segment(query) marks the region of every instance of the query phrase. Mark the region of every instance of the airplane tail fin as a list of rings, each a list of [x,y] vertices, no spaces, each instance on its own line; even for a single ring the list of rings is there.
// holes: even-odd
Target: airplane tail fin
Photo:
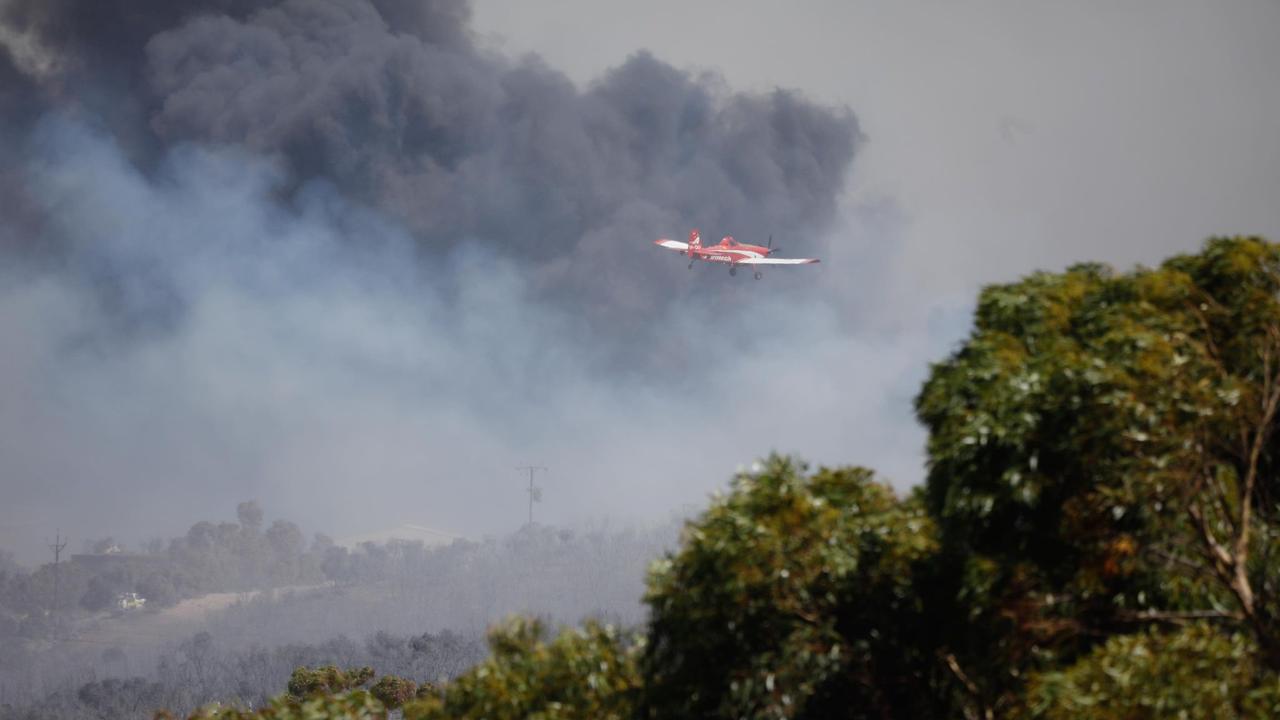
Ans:
[[[689,249],[699,249],[702,247],[700,235],[699,231],[696,229],[690,230],[689,239]]]

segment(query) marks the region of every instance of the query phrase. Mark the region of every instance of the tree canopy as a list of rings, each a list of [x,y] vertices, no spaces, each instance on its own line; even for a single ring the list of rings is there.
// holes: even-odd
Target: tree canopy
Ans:
[[[754,472],[738,475],[730,491],[686,529],[682,551],[655,564],[647,597],[651,610],[647,651],[642,664],[644,675],[643,710],[649,717],[828,717],[838,708],[860,708],[858,715],[876,716],[886,707],[911,707],[914,688],[927,681],[913,650],[925,619],[923,602],[913,586],[914,566],[936,550],[933,525],[916,498],[900,502],[889,487],[875,481],[872,472],[863,468],[823,469],[809,476],[797,461],[773,456]]]
[[[1212,239],[1199,254],[1172,258],[1160,267],[1119,275],[1100,265],[1079,265],[1061,274],[1038,273],[1016,284],[987,288],[979,299],[972,336],[951,358],[935,366],[916,404],[930,435],[927,501],[946,545],[980,586],[1003,589],[973,600],[1011,621],[1008,630],[1020,637],[1007,648],[1006,668],[1017,671],[1039,653],[1068,659],[1103,635],[1135,631],[1137,623],[1209,618],[1248,628],[1271,670],[1280,669],[1280,629],[1276,624],[1276,440],[1273,432],[1280,389],[1280,248],[1256,238]]]

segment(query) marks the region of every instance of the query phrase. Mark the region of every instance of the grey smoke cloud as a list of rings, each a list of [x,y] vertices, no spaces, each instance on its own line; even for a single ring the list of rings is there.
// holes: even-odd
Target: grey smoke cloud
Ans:
[[[226,16],[196,18],[147,42],[147,78],[158,100],[151,124],[163,139],[229,142],[283,158],[297,180],[324,176],[346,192],[405,222],[428,253],[473,239],[535,264],[531,271],[546,294],[581,305],[601,332],[635,333],[639,315],[679,288],[643,243],[626,241],[682,231],[694,225],[809,236],[829,225],[859,136],[852,113],[815,106],[790,92],[753,96],[728,94],[712,80],[692,77],[640,52],[581,93],[561,74],[532,59],[514,62],[478,51],[466,41],[463,26],[437,44],[401,33],[365,0],[332,3],[286,2],[240,21]]]
[[[104,2],[88,13],[74,4],[14,2],[8,14],[15,31],[61,60],[52,64],[68,69],[56,78],[32,77],[43,91],[27,93],[54,107],[79,107],[104,120],[130,159],[149,167],[172,144],[182,142],[233,144],[279,160],[288,178],[283,195],[318,177],[408,226],[424,256],[467,242],[479,242],[528,264],[539,297],[569,305],[603,338],[624,340],[608,360],[637,365],[661,363],[664,337],[645,332],[652,307],[707,297],[712,290],[677,279],[640,238],[682,233],[694,224],[756,241],[773,232],[811,253],[821,253],[861,133],[850,111],[820,107],[789,91],[747,96],[730,92],[713,76],[692,77],[640,52],[581,92],[566,77],[532,57],[515,61],[476,48],[469,35],[467,4],[452,2],[290,0],[278,3],[169,3],[153,9]],[[88,88],[69,97],[55,90],[66,84]]]
[[[604,515],[644,520],[699,503],[739,465],[777,448],[827,462],[864,461],[907,483],[918,475],[919,438],[907,402],[938,342],[927,333],[851,335],[887,254],[831,276],[774,273],[761,285],[701,268],[692,273],[649,241],[694,225],[758,241],[771,231],[793,252],[843,253],[850,221],[837,218],[837,200],[862,137],[850,110],[822,107],[791,91],[736,95],[714,76],[691,75],[640,52],[582,89],[536,58],[507,59],[473,43],[466,3],[348,0],[146,5],[97,3],[98,21],[74,4],[13,1],[0,11],[10,33],[49,61],[40,73],[0,53],[0,70],[24,81],[4,91],[3,179],[22,209],[0,218],[7,270],[0,274],[0,334],[22,340],[0,355],[0,462],[5,498],[0,540],[31,559],[47,524],[122,537],[179,532],[195,519],[228,516],[235,502],[252,497],[311,528],[341,535],[409,521],[471,534],[508,530],[525,514],[513,465],[531,461],[551,465],[544,520],[572,523]]]
[[[649,519],[702,500],[734,467],[776,447],[830,462],[854,456],[883,460],[890,475],[912,472],[894,458],[909,457],[916,438],[899,432],[918,373],[913,357],[929,357],[928,338],[873,342],[843,335],[838,310],[797,290],[747,315],[726,314],[732,302],[657,309],[653,322],[696,348],[697,355],[665,376],[627,375],[589,363],[593,335],[555,304],[539,301],[523,265],[478,242],[461,244],[428,264],[420,263],[413,234],[318,181],[302,187],[287,208],[274,200],[288,179],[278,165],[242,150],[181,145],[167,155],[152,178],[133,167],[107,134],[56,117],[37,131],[28,180],[78,264],[69,270],[5,277],[0,289],[0,333],[24,339],[0,366],[0,447],[10,516],[77,520],[76,527],[179,529],[193,518],[228,513],[237,498],[258,497],[276,514],[301,514],[311,526],[341,534],[411,520],[474,534],[509,529],[524,513],[513,465],[530,458],[552,466],[543,518],[567,523],[602,516]],[[114,277],[122,303],[179,305],[181,319],[157,331],[119,329],[120,306],[106,306],[88,276]],[[780,329],[745,349],[731,341],[759,325]],[[878,397],[885,388],[896,388],[897,404]]]

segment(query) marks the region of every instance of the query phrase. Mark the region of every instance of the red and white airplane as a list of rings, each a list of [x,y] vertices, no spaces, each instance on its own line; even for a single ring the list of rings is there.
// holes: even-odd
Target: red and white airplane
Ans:
[[[695,229],[690,232],[689,243],[668,239],[655,240],[655,244],[665,248],[676,250],[690,257],[689,268],[698,260],[709,262],[729,264],[729,275],[736,275],[738,265],[757,267],[765,265],[798,265],[818,263],[819,259],[807,258],[775,258],[769,257],[780,249],[772,247],[772,235],[767,246],[760,246],[737,243],[732,236],[726,236],[716,245],[704,247],[701,242],[699,231]],[[760,269],[755,269],[754,278],[758,280],[762,278]]]

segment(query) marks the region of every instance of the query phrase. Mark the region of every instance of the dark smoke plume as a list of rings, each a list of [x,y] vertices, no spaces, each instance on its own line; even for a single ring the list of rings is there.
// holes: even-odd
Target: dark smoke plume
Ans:
[[[618,513],[660,514],[699,500],[733,468],[775,448],[845,455],[849,418],[884,414],[875,397],[832,390],[852,361],[876,366],[860,380],[881,388],[914,384],[911,366],[848,336],[843,276],[776,272],[762,283],[684,264],[650,242],[698,228],[761,243],[771,232],[790,254],[826,254],[840,196],[862,135],[850,110],[819,106],[794,92],[734,93],[716,76],[677,69],[642,51],[583,88],[535,57],[509,58],[488,49],[472,35],[469,4],[456,0],[0,0],[0,335],[23,338],[0,354],[0,473],[5,479],[0,538],[39,538],[38,527],[79,520],[98,535],[124,534],[121,524],[163,533],[192,520],[185,510],[256,498],[335,533],[373,530],[384,522],[442,523],[459,532],[509,530],[507,510],[522,519],[521,497],[504,491],[514,462],[558,464],[555,520]],[[878,450],[917,442],[886,427],[853,440]],[[895,346],[892,353],[915,358],[918,348]],[[895,417],[910,425],[905,402]]]
[[[762,96],[729,94],[714,78],[690,76],[642,52],[583,91],[535,58],[513,61],[478,49],[468,33],[469,8],[456,0],[288,0],[274,4],[227,0],[165,2],[15,0],[2,13],[8,36],[22,38],[29,49],[25,73],[12,48],[0,74],[22,79],[5,93],[9,125],[22,125],[47,110],[74,107],[104,121],[131,159],[146,166],[164,149],[181,142],[232,144],[283,162],[293,190],[320,179],[406,224],[426,256],[472,241],[528,264],[542,295],[581,307],[598,333],[633,338],[645,314],[681,295],[666,266],[656,265],[648,238],[682,233],[694,225],[756,241],[767,232],[807,238],[829,225],[860,134],[851,113],[821,108],[785,90]]]

